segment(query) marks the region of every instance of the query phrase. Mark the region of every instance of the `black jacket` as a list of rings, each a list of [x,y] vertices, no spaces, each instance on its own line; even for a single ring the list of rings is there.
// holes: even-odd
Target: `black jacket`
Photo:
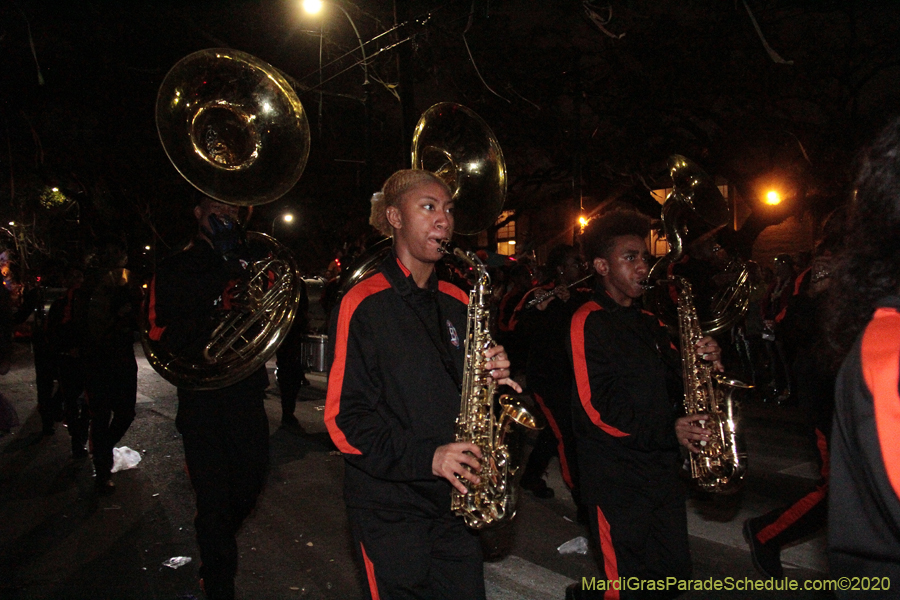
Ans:
[[[462,376],[468,295],[458,288],[433,276],[427,290],[419,289],[392,252],[381,264],[377,273],[357,284],[342,298],[337,318],[332,320],[329,354],[333,356],[326,403],[325,421],[333,441],[346,458],[344,498],[348,506],[398,511],[431,517],[449,512],[451,484],[432,474],[432,460],[437,447],[455,441],[454,425],[460,409],[459,381]]]
[[[537,291],[549,289],[544,287],[531,289],[522,299],[523,307],[518,320],[516,331],[527,348],[526,378],[528,389],[544,398],[551,396],[564,396],[566,405],[570,396],[573,373],[567,346],[569,327],[573,313],[590,298],[590,290],[573,289],[567,302],[558,298],[552,299],[544,310],[540,310],[536,307],[524,308],[536,295]]]
[[[849,576],[891,577],[890,594],[896,595],[896,587],[900,582],[900,458],[897,451],[897,437],[900,432],[900,418],[896,412],[900,401],[900,297],[889,297],[878,303],[878,309],[842,365],[837,380],[834,419],[831,441],[831,483],[829,491],[829,520],[828,543],[831,573],[834,577]],[[868,592],[879,598],[887,595]]]
[[[172,353],[182,356],[197,357],[208,341],[217,322],[216,313],[224,309],[226,290],[232,283],[248,277],[243,262],[236,259],[226,260],[203,240],[197,240],[191,247],[168,258],[160,264],[151,286],[150,303],[150,337],[163,343]],[[205,398],[240,397],[249,393],[261,399],[268,384],[268,377],[264,365],[242,381],[222,389],[205,391],[192,391],[179,389],[179,398],[192,397]]]
[[[583,500],[591,505],[604,501],[621,501],[637,491],[670,494],[682,488],[677,473],[679,450],[673,424],[681,411],[680,404],[682,399],[680,355],[668,337],[665,327],[651,314],[635,306],[621,307],[601,289],[574,313],[570,328],[569,351],[573,362],[575,381],[573,388],[573,417],[582,483]]]

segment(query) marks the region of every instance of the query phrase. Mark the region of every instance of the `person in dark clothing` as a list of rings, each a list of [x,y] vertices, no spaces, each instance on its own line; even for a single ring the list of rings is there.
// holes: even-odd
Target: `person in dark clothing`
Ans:
[[[311,385],[306,376],[307,365],[303,361],[303,343],[309,329],[308,309],[309,305],[306,285],[302,278],[299,278],[301,288],[300,299],[291,328],[276,352],[276,369],[275,374],[281,397],[281,421],[282,427],[300,429],[300,423],[294,414],[297,400],[301,387]]]
[[[70,437],[73,458],[83,458],[89,454],[85,446],[89,437],[90,413],[84,393],[85,389],[83,361],[80,356],[81,346],[74,318],[75,302],[76,296],[83,283],[84,277],[82,270],[75,266],[67,268],[64,280],[67,288],[65,294],[51,303],[47,318],[47,338],[56,358],[59,380],[59,391],[62,401],[64,418]]]
[[[816,447],[820,476],[814,489],[806,493],[788,506],[745,521],[743,528],[744,536],[750,547],[754,566],[764,575],[771,578],[785,577],[780,557],[782,547],[814,533],[825,526],[827,514],[827,497],[829,485],[829,442],[834,401],[834,386],[836,370],[821,349],[827,344],[824,329],[827,291],[830,281],[830,264],[832,259],[830,250],[820,246],[820,254],[815,260],[812,267],[798,276],[793,297],[788,301],[783,318],[778,325],[777,334],[784,347],[785,354],[792,367],[792,379],[800,408],[804,411],[812,444]]]
[[[518,316],[517,312],[526,293],[534,287],[534,279],[530,268],[522,263],[518,263],[510,269],[510,281],[508,289],[501,299],[497,307],[497,339],[508,351],[512,364],[512,370],[516,375],[524,370],[527,360],[527,344],[516,331]]]
[[[374,274],[353,286],[343,297],[329,337],[329,354],[332,358],[324,418],[332,440],[345,457],[344,497],[356,551],[366,576],[369,597],[383,599],[484,599],[485,593],[481,550],[479,540],[451,510],[451,487],[465,494],[467,482],[478,482],[482,452],[476,444],[455,441],[454,424],[460,409],[460,384],[464,370],[468,295],[454,285],[437,279],[434,266],[442,257],[439,244],[453,235],[453,202],[448,188],[436,175],[424,170],[402,170],[392,175],[372,200],[371,224],[393,239],[393,249]],[[509,362],[502,345],[484,351],[484,368],[498,383],[522,391],[509,377]]]
[[[0,283],[0,376],[6,375],[10,369],[12,356],[13,314],[11,296],[5,286]],[[0,391],[0,437],[11,432],[12,428],[19,425],[19,417],[12,404]]]
[[[135,417],[137,390],[137,364],[134,352],[135,334],[138,329],[138,310],[141,302],[140,289],[125,267],[128,257],[124,244],[119,240],[108,238],[99,243],[99,264],[85,273],[85,282],[75,292],[74,316],[79,346],[78,352],[84,371],[84,386],[90,412],[90,444],[95,473],[95,486],[99,493],[111,493],[115,486],[111,478],[114,461],[114,447],[124,436]]]
[[[54,292],[59,293],[61,262],[49,259],[42,267],[39,275],[22,297],[22,303],[15,312],[13,319],[15,326],[24,323],[31,317],[31,343],[33,355],[38,410],[42,425],[42,434],[47,437],[55,433],[55,423],[63,419],[62,397],[55,388],[59,376],[56,354],[48,339],[47,326],[47,305],[55,300]]]
[[[569,360],[566,343],[571,318],[577,308],[589,299],[592,294],[588,283],[583,288],[569,287],[586,276],[586,265],[578,249],[568,245],[558,245],[549,252],[546,269],[552,278],[528,292],[522,300],[516,329],[527,348],[526,378],[527,386],[546,417],[548,425],[539,434],[522,476],[521,486],[539,497],[553,497],[553,491],[542,478],[553,456],[559,456],[561,476],[579,507],[578,474],[571,409],[572,368]],[[546,296],[544,301],[528,308],[528,303]]]
[[[893,118],[860,157],[844,242],[834,270],[828,331],[837,361],[842,359],[836,382],[831,442],[831,482],[828,512],[828,553],[830,578],[851,577],[876,582],[878,587],[862,592],[853,589],[838,591],[838,598],[894,598],[900,585],[900,445],[896,444],[900,425],[900,383],[900,250],[896,243],[900,225],[900,118]]]
[[[599,563],[609,583],[618,579],[664,580],[668,577],[688,578],[691,572],[684,485],[680,477],[680,445],[692,452],[700,452],[699,444],[710,439],[700,422],[707,417],[701,414],[679,417],[682,394],[680,353],[672,343],[663,324],[654,315],[640,309],[639,302],[649,270],[649,254],[644,240],[649,231],[649,220],[634,211],[614,210],[588,222],[581,241],[600,282],[591,299],[576,311],[570,325],[569,348],[574,371],[573,418],[581,478],[582,502],[589,508],[590,532],[602,558]],[[567,590],[567,598],[598,597],[674,597],[678,590],[639,591],[630,589],[589,592],[576,583]],[[696,342],[695,352],[721,371],[720,350],[714,339],[706,335]]]
[[[270,382],[263,364],[246,378],[226,387],[209,390],[196,390],[179,387],[176,426],[182,437],[187,468],[196,498],[195,528],[202,563],[199,571],[204,592],[210,600],[234,599],[238,554],[236,534],[253,509],[265,483],[269,457],[269,427],[264,405],[265,390]],[[242,304],[241,285],[249,279],[246,266],[259,250],[247,243],[238,220],[238,208],[204,196],[194,209],[199,231],[190,246],[161,262],[151,285],[150,304],[151,312],[149,337],[189,360],[201,362],[200,354],[223,315]]]
[[[783,342],[777,336],[777,326],[784,318],[788,303],[793,295],[796,282],[793,259],[787,254],[780,254],[774,259],[775,279],[768,288],[763,305],[764,309],[763,316],[764,330],[762,335],[769,361],[770,381],[767,386],[764,398],[782,404],[788,401],[792,393],[792,385],[789,363],[785,355]]]

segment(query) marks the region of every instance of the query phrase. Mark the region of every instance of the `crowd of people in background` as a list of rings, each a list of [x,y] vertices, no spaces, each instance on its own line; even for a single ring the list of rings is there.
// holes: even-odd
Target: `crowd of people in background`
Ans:
[[[115,487],[111,477],[114,464],[114,449],[134,420],[137,392],[137,364],[133,350],[143,292],[126,267],[128,258],[126,243],[113,236],[105,236],[97,239],[82,264],[70,264],[54,259],[45,260],[37,272],[25,281],[12,287],[17,290],[17,301],[11,301],[5,340],[10,340],[13,331],[26,332],[23,337],[30,341],[34,364],[36,395],[42,437],[55,435],[58,424],[64,423],[71,440],[72,458],[77,459],[91,457],[94,463],[95,485],[99,494],[111,493]]]
[[[557,494],[545,478],[554,456],[582,523],[589,527],[607,575],[690,576],[684,498],[667,467],[708,438],[695,417],[678,417],[670,387],[681,360],[660,319],[640,307],[652,261],[645,245],[651,222],[635,212],[609,211],[587,226],[582,245],[557,244],[540,261],[526,253],[490,267],[495,347],[486,354],[497,382],[533,399],[549,425],[536,436],[520,485],[540,500]],[[859,529],[835,528],[828,534],[836,572],[881,574],[896,571],[900,542],[882,544],[872,560],[860,531],[900,527],[896,458],[856,435],[861,428],[883,439],[898,427],[887,404],[896,398],[897,272],[893,252],[900,203],[881,189],[879,167],[900,168],[895,159],[900,125],[893,125],[863,162],[856,205],[829,218],[811,252],[776,255],[770,265],[735,260],[713,234],[699,239],[669,271],[690,278],[701,314],[723,289],[745,276],[746,308],[742,319],[697,343],[697,354],[719,371],[724,367],[754,387],[747,401],[797,408],[803,415],[821,468],[819,481],[791,504],[743,522],[743,532],[756,567],[765,577],[782,578],[781,548],[824,527],[834,482],[841,477],[840,495],[830,509],[882,507],[881,520],[860,517]],[[390,180],[373,210],[373,224],[395,239],[373,278],[342,279],[366,250],[350,246],[326,266],[315,299],[304,286],[299,314],[276,359],[284,428],[299,428],[294,412],[301,387],[309,384],[302,355],[312,302],[329,324],[341,380],[330,380],[325,420],[335,444],[347,457],[348,510],[365,565],[375,559],[384,589],[403,589],[411,574],[388,566],[421,560],[422,589],[430,589],[428,558],[415,541],[441,527],[438,543],[461,548],[465,571],[447,571],[464,589],[481,576],[480,557],[460,523],[448,514],[444,493],[477,481],[479,449],[452,442],[464,309],[465,276],[452,268],[438,281],[441,236],[453,234],[450,193],[436,177],[406,170]],[[29,331],[42,436],[53,436],[62,422],[70,435],[72,459],[92,458],[97,493],[112,493],[113,450],[135,419],[137,365],[134,352],[144,292],[126,267],[128,256],[123,240],[106,236],[82,266],[46,259],[37,275],[22,284],[0,286],[0,378],[9,370],[14,329]],[[210,391],[179,387],[178,426],[197,499],[197,533],[207,596],[233,598],[237,556],[235,534],[264,487],[269,430],[262,402],[269,383],[264,367],[227,387]],[[203,197],[195,209],[199,232],[191,246],[161,264],[152,288],[151,334],[191,353],[229,281],[242,278],[254,248],[234,236],[234,207]],[[400,380],[371,381],[375,354],[414,383],[397,391],[398,411],[428,412],[414,391],[432,384],[442,401],[432,438],[404,438],[392,450],[383,444],[401,429],[387,427],[377,391]],[[403,365],[413,346],[449,376],[429,385]],[[415,506],[405,531],[385,516],[404,497]],[[403,534],[411,552],[397,562],[398,547],[385,547],[380,538]],[[660,530],[670,546],[642,546],[639,531]],[[0,435],[19,423],[0,396]],[[858,370],[872,365],[895,373],[886,383]],[[402,352],[390,345],[400,323],[409,328]],[[867,460],[863,478],[847,475],[861,456]],[[412,481],[433,476],[425,497]],[[837,438],[838,476],[828,471]],[[484,597],[483,586],[475,582],[472,597]],[[839,371],[841,357],[849,351],[852,360]],[[386,326],[384,311],[397,313]],[[351,288],[353,303],[341,304]],[[402,425],[421,428],[421,419]]]

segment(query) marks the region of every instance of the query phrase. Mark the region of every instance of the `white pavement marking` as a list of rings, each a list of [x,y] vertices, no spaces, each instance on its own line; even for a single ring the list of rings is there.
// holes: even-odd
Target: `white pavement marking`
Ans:
[[[141,404],[150,403],[155,401],[155,399],[147,396],[139,392],[138,392],[136,396],[136,403]]]
[[[782,470],[779,472],[783,474],[813,480],[818,480],[820,476],[819,466],[813,462],[804,462]]]
[[[566,587],[575,581],[555,572],[516,556],[511,555],[501,561],[485,563],[485,581],[488,600],[557,600],[564,596]]]

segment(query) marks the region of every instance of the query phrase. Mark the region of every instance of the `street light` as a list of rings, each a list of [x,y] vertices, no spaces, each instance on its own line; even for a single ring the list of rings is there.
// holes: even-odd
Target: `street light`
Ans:
[[[765,199],[766,204],[773,206],[780,204],[781,200],[780,194],[774,190],[770,190],[766,195],[766,201]]]
[[[369,82],[367,64],[367,58],[362,40],[355,23],[349,13],[339,4],[335,2],[327,2],[338,9],[345,15],[354,31],[358,41],[362,57],[362,65],[364,72],[364,80],[363,85],[368,86]],[[326,1],[322,0],[303,0],[302,4],[305,12],[313,15],[320,14]]]
[[[321,12],[326,2],[340,10],[348,20],[357,38],[362,58],[361,64],[364,72],[363,90],[364,96],[365,129],[364,136],[365,166],[365,176],[366,194],[371,186],[371,159],[372,155],[371,144],[371,104],[370,83],[368,75],[367,58],[364,45],[354,20],[341,4],[330,0],[303,0],[303,9],[309,14],[315,15]],[[319,66],[319,86],[322,86],[322,36],[320,28]],[[323,93],[319,89],[319,116],[318,125],[321,138]]]
[[[272,227],[271,229],[273,237],[275,234],[275,226],[279,218],[286,224],[292,223],[294,219],[294,215],[291,213],[286,213],[275,217],[272,222]]]

